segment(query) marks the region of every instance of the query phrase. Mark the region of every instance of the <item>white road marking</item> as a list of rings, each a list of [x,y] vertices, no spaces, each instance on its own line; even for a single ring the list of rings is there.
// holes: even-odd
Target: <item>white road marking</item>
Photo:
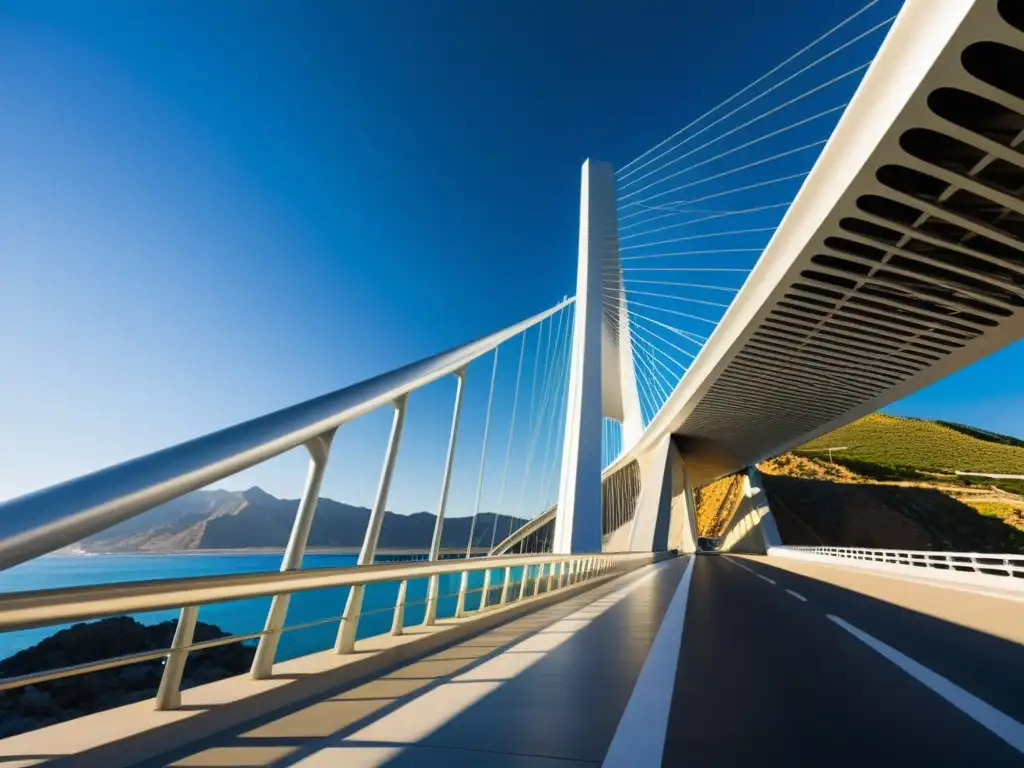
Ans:
[[[611,768],[642,768],[661,766],[676,675],[682,641],[689,590],[696,556],[692,556],[668,607],[611,742],[602,765]]]
[[[896,665],[1020,752],[1024,753],[1024,725],[1010,717],[938,674],[856,627],[836,616],[828,614],[829,619]]]
[[[751,573],[755,573],[754,570],[745,565],[730,557],[729,558],[725,558],[727,562],[737,566]]]
[[[725,560],[731,563],[767,582],[773,585],[777,585],[776,581],[755,571],[755,570],[745,565],[730,557]]]
[[[792,596],[797,599],[803,602],[807,602],[807,598],[800,594],[790,589],[786,589],[785,591]]]

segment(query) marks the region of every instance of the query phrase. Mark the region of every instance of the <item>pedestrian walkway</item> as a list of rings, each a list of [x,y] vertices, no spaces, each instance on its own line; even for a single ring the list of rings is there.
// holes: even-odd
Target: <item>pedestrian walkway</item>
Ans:
[[[449,766],[563,766],[601,764],[665,612],[690,558],[677,558],[642,569],[400,667],[364,683],[336,691],[154,759],[145,765],[202,766]]]

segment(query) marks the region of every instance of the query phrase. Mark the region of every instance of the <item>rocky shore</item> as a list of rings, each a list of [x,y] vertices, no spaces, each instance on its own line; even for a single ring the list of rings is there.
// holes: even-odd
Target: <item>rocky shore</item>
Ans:
[[[0,692],[0,738],[155,696],[163,669],[163,658]],[[137,653],[164,649],[171,645],[176,622],[170,621],[148,626],[128,617],[117,617],[89,623],[81,623],[60,631],[36,645],[0,662],[0,680]],[[185,688],[244,673],[249,669],[254,653],[253,647],[237,643],[193,652],[189,657],[182,684]],[[218,626],[198,622],[193,641],[201,642],[227,636]]]

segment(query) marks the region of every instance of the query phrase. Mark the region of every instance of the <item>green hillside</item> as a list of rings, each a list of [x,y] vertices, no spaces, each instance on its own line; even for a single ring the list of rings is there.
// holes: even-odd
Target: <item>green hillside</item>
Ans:
[[[865,462],[869,464],[939,472],[968,471],[1008,474],[1024,474],[1024,448],[1015,439],[957,425],[945,426],[939,422],[897,417],[876,413],[867,416],[809,442],[797,450],[802,451],[842,446],[849,448],[834,454],[846,464]]]
[[[1024,440],[1009,436],[990,432],[974,427],[954,422],[939,421],[934,422],[942,426],[945,426],[973,437],[979,438],[985,441],[994,442],[1020,447],[1024,447]]]

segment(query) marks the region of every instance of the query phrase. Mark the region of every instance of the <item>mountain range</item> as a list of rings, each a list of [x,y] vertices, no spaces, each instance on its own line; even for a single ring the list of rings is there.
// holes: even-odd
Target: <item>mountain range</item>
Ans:
[[[286,545],[299,501],[277,498],[257,487],[239,492],[213,490],[192,492],[83,540],[71,549],[86,552],[158,552],[221,549],[282,548]],[[309,547],[361,547],[371,510],[321,497],[318,503],[308,543]],[[381,548],[429,548],[437,515],[425,512],[406,515],[386,511],[379,540]],[[496,542],[527,521],[517,518],[480,513],[474,532],[474,547],[488,547],[492,540],[492,531],[497,520]],[[466,547],[472,518],[456,517],[444,520],[441,547]]]

